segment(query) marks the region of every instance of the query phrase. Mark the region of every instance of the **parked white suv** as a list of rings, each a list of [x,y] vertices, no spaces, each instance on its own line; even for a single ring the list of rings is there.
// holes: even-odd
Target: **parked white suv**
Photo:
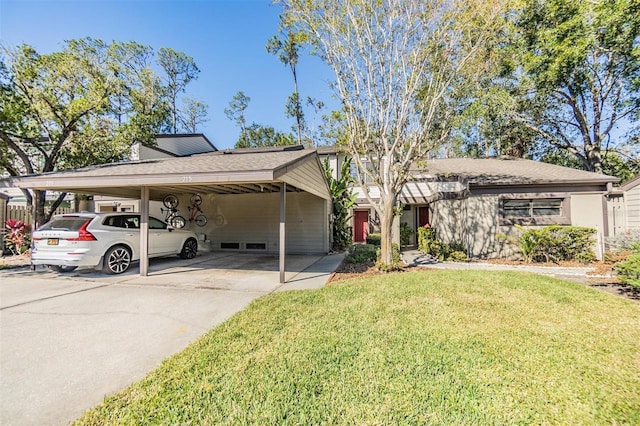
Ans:
[[[47,265],[60,272],[74,271],[77,267],[90,267],[101,268],[105,273],[116,274],[125,272],[133,261],[140,260],[140,214],[132,213],[72,213],[54,216],[51,221],[34,231],[32,235],[32,243],[31,261],[33,265]],[[149,257],[176,255],[190,260],[196,256],[198,247],[196,235],[190,231],[170,228],[164,221],[149,217]]]

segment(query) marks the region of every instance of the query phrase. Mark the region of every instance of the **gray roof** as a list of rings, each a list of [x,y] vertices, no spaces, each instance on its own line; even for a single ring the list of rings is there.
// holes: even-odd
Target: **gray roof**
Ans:
[[[169,153],[178,156],[185,156],[195,154],[217,151],[217,149],[208,139],[204,134],[161,134],[156,136],[155,146],[151,146],[150,148]]]
[[[321,155],[334,154],[341,152],[335,145],[332,145],[328,146],[320,146],[316,147],[317,152]]]
[[[97,165],[74,170],[53,172],[35,175],[38,179],[47,179],[71,177],[92,177],[135,176],[141,179],[149,175],[162,175],[166,176],[178,174],[192,175],[200,173],[211,173],[216,174],[233,172],[237,173],[275,170],[312,153],[310,150],[297,150],[299,151],[258,153],[247,152],[243,153],[230,151],[229,155],[214,153],[198,154],[186,157],[170,158],[164,158]]]
[[[511,157],[497,157],[495,158],[456,158],[427,160],[426,167],[412,168],[414,174],[424,174],[437,178],[450,177],[461,178],[477,185],[557,184],[578,183],[590,183],[599,184],[620,181],[615,177],[526,159]]]
[[[289,150],[280,149],[272,152],[230,151],[223,153],[212,153],[193,155],[188,157],[166,158],[92,166],[80,169],[17,177],[0,181],[0,187],[14,186],[25,188],[67,191],[80,193],[129,196],[137,195],[140,187],[145,186],[156,188],[156,194],[152,188],[152,198],[159,198],[161,191],[183,189],[194,191],[219,191],[225,193],[262,192],[266,190],[278,191],[279,186],[267,185],[271,183],[287,182],[289,187],[311,192],[321,197],[329,197],[326,181],[315,151],[307,149]],[[310,165],[313,170],[311,178],[304,181],[294,177],[296,168],[305,164]]]

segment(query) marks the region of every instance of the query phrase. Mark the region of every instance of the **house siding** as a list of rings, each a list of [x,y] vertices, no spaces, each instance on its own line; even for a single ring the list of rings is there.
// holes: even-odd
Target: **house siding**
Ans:
[[[332,197],[331,196],[328,188],[325,184],[324,188],[318,186],[318,182],[324,182],[325,178],[322,173],[322,169],[315,164],[317,160],[313,157],[289,172],[288,170],[283,177],[282,175],[282,180],[314,195],[328,199]]]
[[[627,223],[627,230],[640,230],[640,185],[639,185],[625,192],[624,196],[626,209]]]
[[[265,252],[274,254],[279,252],[280,193],[265,193],[263,194],[243,194],[223,195],[203,194],[203,202],[201,208],[209,220],[203,228],[188,222],[186,227],[199,235],[200,244],[204,250],[221,250],[221,243],[239,243],[239,250],[250,250],[246,244],[265,244]],[[326,253],[329,249],[329,231],[327,221],[327,201],[307,193],[292,193],[286,193],[286,251],[290,254],[307,254]],[[180,196],[179,213],[187,219],[189,214],[187,207],[191,194]]]
[[[620,196],[608,196],[607,203],[608,236],[613,237],[620,235],[624,235],[627,231],[626,214],[624,202],[624,198],[621,194]]]

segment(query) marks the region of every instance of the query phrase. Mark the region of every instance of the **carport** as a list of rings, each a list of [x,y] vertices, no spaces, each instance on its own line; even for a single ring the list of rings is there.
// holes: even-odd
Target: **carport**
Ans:
[[[297,146],[276,148],[228,150],[177,158],[167,158],[93,166],[81,169],[10,178],[0,181],[0,186],[42,190],[50,190],[83,194],[132,198],[141,200],[140,265],[140,276],[148,276],[148,225],[150,200],[161,201],[168,193],[205,193],[221,195],[279,194],[279,236],[278,241],[280,282],[285,282],[287,227],[287,194],[306,193],[321,200],[321,212],[314,211],[315,217],[321,218],[322,226],[316,226],[314,233],[304,237],[310,239],[320,239],[325,254],[329,249],[329,223],[331,195],[316,151]],[[261,212],[255,211],[254,216],[259,219]]]

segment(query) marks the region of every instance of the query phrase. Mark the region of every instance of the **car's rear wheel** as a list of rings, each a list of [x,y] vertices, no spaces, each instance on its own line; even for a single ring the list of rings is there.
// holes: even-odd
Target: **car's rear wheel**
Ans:
[[[49,265],[49,268],[57,272],[61,273],[65,273],[75,271],[73,270],[77,269],[77,266],[71,266],[53,265]]]
[[[108,249],[104,257],[103,272],[110,274],[119,274],[125,272],[129,267],[131,263],[131,253],[129,249],[123,246],[115,246]]]
[[[192,238],[191,238],[186,241],[185,242],[182,249],[180,253],[180,257],[184,259],[191,259],[196,258],[198,245],[196,240]]]

